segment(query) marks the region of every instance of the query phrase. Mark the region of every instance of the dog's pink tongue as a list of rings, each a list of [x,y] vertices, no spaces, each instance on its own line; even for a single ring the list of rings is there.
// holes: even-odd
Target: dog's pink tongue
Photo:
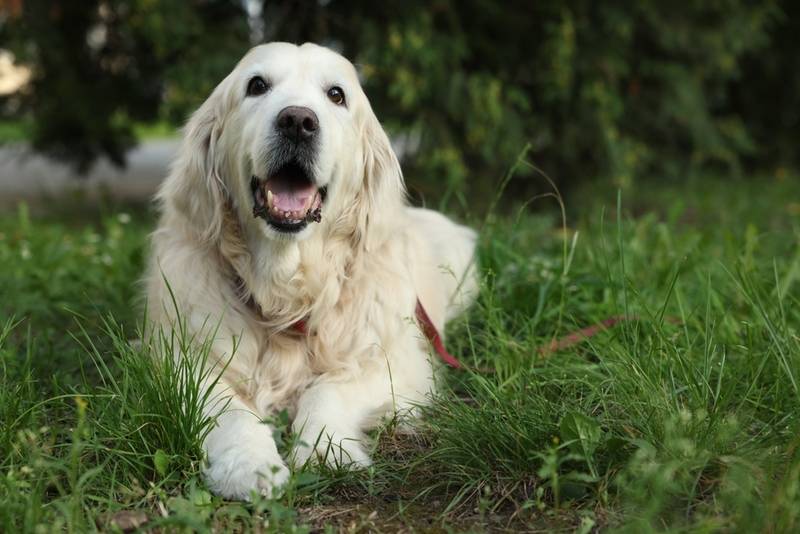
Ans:
[[[317,188],[312,184],[299,184],[282,180],[267,180],[265,186],[268,191],[272,192],[272,206],[280,211],[291,211],[302,210],[307,206],[309,198],[315,194]]]

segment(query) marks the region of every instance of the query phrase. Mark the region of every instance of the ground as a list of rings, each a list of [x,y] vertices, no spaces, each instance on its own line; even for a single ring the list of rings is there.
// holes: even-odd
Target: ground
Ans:
[[[444,372],[440,390],[414,434],[400,432],[392,420],[374,434],[376,465],[362,473],[306,470],[296,473],[282,498],[246,504],[224,502],[206,492],[199,473],[202,460],[200,444],[210,422],[202,418],[192,376],[203,355],[162,365],[149,356],[149,343],[136,342],[141,317],[138,284],[153,214],[146,209],[109,205],[92,212],[56,202],[36,211],[23,205],[0,218],[0,436],[0,532],[30,532],[141,529],[160,531],[511,531],[579,530],[790,531],[800,528],[800,389],[800,285],[800,181],[793,177],[741,180],[704,177],[679,184],[643,183],[619,192],[605,185],[573,192],[566,199],[565,222],[552,199],[537,200],[524,208],[499,203],[488,217],[460,214],[480,230],[481,296],[468,316],[447,328],[447,346],[472,370]],[[626,319],[585,341],[560,350],[546,351],[550,341],[608,318]],[[275,415],[281,447],[291,445],[285,414]]]

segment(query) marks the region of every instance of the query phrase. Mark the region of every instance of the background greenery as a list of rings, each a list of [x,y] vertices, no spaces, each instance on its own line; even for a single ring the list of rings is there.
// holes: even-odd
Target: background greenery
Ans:
[[[420,0],[389,1],[333,0],[327,2],[267,1],[262,17],[264,40],[315,41],[335,46],[358,64],[380,118],[397,137],[405,137],[419,150],[405,162],[412,186],[427,197],[442,191],[483,194],[490,190],[528,143],[533,161],[562,185],[605,176],[623,187],[644,176],[678,178],[711,168],[737,174],[754,167],[774,171],[797,163],[796,147],[800,141],[800,12],[797,3],[786,0],[714,0],[625,2],[562,1]],[[249,46],[248,20],[241,2],[234,0],[195,0],[184,2],[149,0],[25,0],[0,16],[0,40],[36,73],[28,90],[2,103],[3,114],[26,122],[34,146],[85,168],[101,153],[121,163],[126,150],[135,142],[134,124],[157,121],[180,125]],[[513,188],[529,189],[529,182],[520,181]]]
[[[357,473],[299,468],[281,499],[228,503],[209,494],[202,483],[202,437],[213,421],[198,414],[197,366],[205,354],[203,344],[185,350],[189,357],[164,364],[151,356],[152,343],[176,343],[182,339],[140,340],[139,280],[153,220],[149,207],[75,203],[68,194],[0,215],[0,532],[117,531],[119,518],[144,520],[152,531],[396,531],[562,530],[792,532],[800,530],[800,181],[796,172],[800,111],[800,4],[787,1],[593,2],[589,1],[268,1],[261,16],[264,39],[316,40],[339,48],[357,63],[377,112],[393,135],[417,147],[404,163],[413,190],[480,230],[481,293],[475,308],[447,329],[448,348],[477,372],[446,372],[417,433],[409,436],[389,420],[373,435],[375,466]],[[228,0],[8,0],[0,3],[0,45],[35,70],[31,86],[0,101],[0,140],[30,140],[36,148],[86,170],[100,155],[122,164],[128,148],[144,137],[163,135],[181,124],[247,49],[253,30],[240,3]],[[556,354],[539,352],[554,338],[622,313],[633,319]],[[549,184],[537,166],[568,191],[561,214],[555,201],[534,196]],[[292,446],[285,413],[272,419],[282,451]]]
[[[593,531],[652,532],[797,532],[800,527],[800,248],[800,179],[764,177],[757,181],[706,178],[693,184],[647,186],[646,197],[633,190],[621,199],[608,187],[580,186],[567,206],[568,227],[543,201],[535,207],[468,221],[480,230],[481,293],[470,313],[448,327],[447,347],[474,371],[443,370],[438,391],[414,435],[387,421],[371,437],[376,465],[360,472],[298,469],[282,498],[245,505],[212,497],[202,484],[200,440],[213,422],[200,414],[199,364],[206,353],[202,344],[192,344],[176,360],[152,358],[150,341],[138,342],[137,283],[152,224],[148,214],[115,205],[91,211],[79,204],[33,218],[23,204],[12,214],[0,215],[0,413],[0,532],[114,532],[113,522],[134,513],[154,532],[287,532],[328,531],[367,532]],[[555,337],[621,313],[636,318],[555,354],[539,352]],[[273,419],[281,451],[292,447],[285,413]]]

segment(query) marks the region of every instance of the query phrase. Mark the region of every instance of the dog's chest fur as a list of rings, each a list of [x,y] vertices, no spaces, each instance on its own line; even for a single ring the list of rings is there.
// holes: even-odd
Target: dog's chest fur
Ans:
[[[251,394],[258,409],[292,408],[295,397],[319,376],[348,376],[357,373],[363,365],[368,365],[377,348],[389,346],[397,328],[396,321],[386,320],[391,317],[399,317],[406,297],[382,294],[381,287],[397,287],[396,280],[406,278],[404,267],[396,262],[375,260],[392,256],[391,252],[401,242],[387,243],[381,254],[354,254],[352,245],[328,238],[324,240],[310,240],[285,245],[266,242],[249,244],[250,253],[234,259],[237,271],[242,278],[260,313],[250,321],[252,337],[258,340],[258,360],[255,365]],[[293,326],[299,320],[305,321],[306,334],[300,334]]]

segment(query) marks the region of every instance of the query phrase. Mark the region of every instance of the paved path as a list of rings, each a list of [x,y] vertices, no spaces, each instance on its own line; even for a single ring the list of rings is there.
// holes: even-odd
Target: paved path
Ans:
[[[88,176],[78,178],[73,168],[32,152],[24,145],[0,146],[0,205],[4,210],[22,200],[34,203],[38,201],[54,199],[79,192],[89,199],[105,196],[122,200],[149,200],[167,173],[168,167],[179,146],[179,139],[162,139],[144,142],[128,153],[127,166],[123,169],[116,168],[106,160],[100,160],[93,166]]]

